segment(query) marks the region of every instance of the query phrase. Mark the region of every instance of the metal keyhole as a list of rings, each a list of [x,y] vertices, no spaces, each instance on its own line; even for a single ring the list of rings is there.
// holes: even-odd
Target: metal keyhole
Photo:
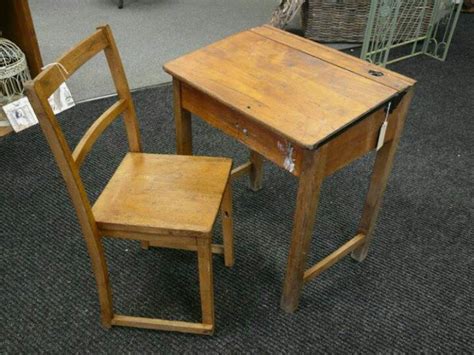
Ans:
[[[379,77],[385,75],[382,72],[373,70],[369,70],[369,74],[374,76]]]

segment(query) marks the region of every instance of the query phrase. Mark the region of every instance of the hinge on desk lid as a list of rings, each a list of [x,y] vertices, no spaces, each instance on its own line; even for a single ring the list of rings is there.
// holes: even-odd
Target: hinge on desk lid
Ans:
[[[393,112],[397,107],[402,100],[406,93],[406,91],[399,93],[389,101],[389,104],[385,107],[384,112],[387,112],[387,109],[389,114],[393,113]]]

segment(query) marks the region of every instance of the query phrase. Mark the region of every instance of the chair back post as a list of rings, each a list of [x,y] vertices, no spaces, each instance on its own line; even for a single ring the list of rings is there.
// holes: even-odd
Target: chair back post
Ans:
[[[120,99],[124,99],[127,103],[127,107],[123,114],[126,127],[129,146],[129,150],[132,152],[142,152],[142,146],[138,122],[134,105],[129,88],[128,82],[125,73],[118,49],[115,42],[112,32],[109,25],[104,25],[96,28],[103,31],[108,41],[108,45],[104,50],[105,55],[110,69],[116,90]]]
[[[110,326],[113,315],[111,297],[111,293],[102,291],[106,288],[110,290],[110,284],[108,279],[108,275],[103,273],[104,265],[101,265],[103,258],[99,257],[103,252],[103,247],[100,241],[100,235],[94,218],[92,212],[88,198],[80,177],[78,169],[72,157],[70,149],[61,130],[53,112],[50,106],[40,99],[42,88],[31,81],[25,84],[26,93],[35,110],[39,123],[52,151],[58,166],[64,179],[79,221],[90,257],[99,292],[99,300],[101,307],[101,321],[104,326]]]
[[[76,210],[81,226],[86,236],[94,237],[97,233],[97,229],[95,221],[93,217],[89,201],[80,177],[78,169],[72,157],[71,151],[62,131],[49,104],[45,105],[43,100],[39,99],[42,95],[42,87],[34,82],[29,81],[25,85],[25,91],[34,109],[41,128],[53,153],[57,164],[65,181],[74,206]]]

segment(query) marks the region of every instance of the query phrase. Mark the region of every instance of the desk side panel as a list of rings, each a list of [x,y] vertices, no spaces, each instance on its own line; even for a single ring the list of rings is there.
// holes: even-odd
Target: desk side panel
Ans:
[[[328,151],[325,170],[325,176],[329,176],[338,170],[346,166],[355,160],[363,156],[376,148],[381,127],[386,115],[383,108],[382,108],[350,127],[327,143],[328,147]],[[389,115],[388,124],[384,140],[385,143],[391,141],[394,137],[396,124],[394,115]]]

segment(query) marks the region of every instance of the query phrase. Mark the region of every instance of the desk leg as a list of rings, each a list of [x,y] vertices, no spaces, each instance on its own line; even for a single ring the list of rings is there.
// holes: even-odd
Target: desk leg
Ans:
[[[286,273],[281,301],[281,307],[286,313],[294,312],[298,306],[303,284],[303,278],[314,225],[321,187],[324,177],[325,164],[326,160],[326,147],[324,146],[316,151],[305,151],[302,163],[302,169],[300,177],[294,218],[291,244],[288,259]]]
[[[262,188],[263,170],[263,157],[258,153],[250,149],[250,159],[251,165],[249,175],[249,179],[250,189],[256,192]]]
[[[352,252],[351,257],[358,262],[363,261],[367,255],[369,246],[372,239],[377,218],[381,205],[384,193],[393,164],[394,158],[401,135],[406,117],[409,105],[413,96],[413,88],[405,96],[403,100],[392,114],[388,121],[396,124],[395,133],[393,139],[385,144],[377,153],[371,178],[371,180],[359,226],[358,232],[366,235],[364,243]]]
[[[177,154],[182,155],[192,155],[192,135],[191,116],[190,112],[186,110],[182,107],[181,90],[181,84],[179,80],[173,79],[174,112],[176,130],[176,150]]]

